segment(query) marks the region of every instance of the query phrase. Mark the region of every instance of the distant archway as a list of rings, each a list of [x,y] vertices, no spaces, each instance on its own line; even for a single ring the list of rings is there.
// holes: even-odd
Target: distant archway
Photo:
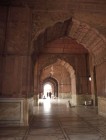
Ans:
[[[47,77],[47,78],[43,80],[41,86],[41,90],[42,90],[44,95],[47,96],[47,93],[45,92],[51,92],[53,97],[54,99],[54,97],[58,97],[58,84],[57,80],[51,77]],[[49,88],[46,90],[44,90],[44,87],[47,85],[49,85]],[[51,87],[50,88],[50,86],[51,86]]]
[[[72,102],[75,106],[77,104],[77,100],[76,89],[76,78],[75,71],[71,65],[67,62],[63,60],[59,59],[57,59],[57,61],[53,64],[51,65],[55,65],[54,64],[60,65],[65,68],[68,73],[69,73],[70,81],[71,85],[70,86],[71,89],[70,92],[67,94],[68,96],[69,101],[71,99]],[[58,97],[58,94],[60,95],[60,91],[59,93],[57,92],[61,90],[57,90],[61,88],[62,87],[59,87],[63,85],[60,85],[56,79],[54,77],[55,77],[53,74],[53,77],[49,76],[49,77],[46,78],[46,76],[44,80],[43,78],[41,82],[40,81],[41,88],[39,89],[43,92],[44,92],[43,88],[45,84],[49,84],[48,83],[52,85],[53,85],[54,89],[54,96],[57,97]],[[49,66],[45,66],[48,67],[49,69]],[[63,86],[65,86],[64,83]],[[59,97],[62,98],[60,96]]]
[[[32,44],[33,44],[32,47],[31,53],[32,51],[32,56],[35,56],[34,61],[37,59],[35,54],[39,54],[41,50],[45,45],[46,43],[54,40],[61,37],[66,36],[71,37],[71,38],[76,40],[78,43],[83,45],[89,52],[91,59],[92,57],[92,62],[91,62],[93,67],[98,64],[99,64],[105,60],[106,44],[106,38],[95,29],[85,23],[79,21],[71,18],[71,19],[66,20],[62,22],[58,22],[56,23],[52,26],[45,29],[41,32],[37,34],[36,35],[34,39],[33,37]],[[74,78],[73,82],[76,86],[76,78],[74,73],[73,75]],[[76,94],[76,90],[74,91],[75,88],[73,86],[73,90],[75,94]]]
[[[44,92],[52,92],[53,91],[51,83],[46,83],[43,88]]]

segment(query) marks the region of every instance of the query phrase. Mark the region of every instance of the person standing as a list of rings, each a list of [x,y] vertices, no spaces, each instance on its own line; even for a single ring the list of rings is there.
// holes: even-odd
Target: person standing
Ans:
[[[51,94],[53,93],[49,92],[49,96],[51,99]]]
[[[49,94],[47,91],[47,96],[48,98]]]

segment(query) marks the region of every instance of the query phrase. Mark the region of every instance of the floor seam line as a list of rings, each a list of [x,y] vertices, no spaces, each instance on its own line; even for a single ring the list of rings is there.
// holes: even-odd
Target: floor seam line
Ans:
[[[66,140],[70,140],[68,136],[64,130],[64,128],[62,126],[60,121],[58,121],[60,128],[61,129],[64,136]]]

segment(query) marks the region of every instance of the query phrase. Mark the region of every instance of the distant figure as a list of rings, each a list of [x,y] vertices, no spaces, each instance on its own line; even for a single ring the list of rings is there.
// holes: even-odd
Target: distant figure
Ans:
[[[46,99],[45,95],[43,98],[44,99]]]
[[[68,101],[69,105],[70,108],[72,106],[70,102],[71,101]]]
[[[49,94],[47,91],[47,96],[48,98]]]
[[[49,92],[49,96],[51,99],[51,94],[53,93]]]

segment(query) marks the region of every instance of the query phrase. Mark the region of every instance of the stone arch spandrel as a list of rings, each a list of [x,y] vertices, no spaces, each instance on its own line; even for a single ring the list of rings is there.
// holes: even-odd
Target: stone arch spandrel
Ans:
[[[32,50],[31,52],[37,51],[37,53],[39,53],[41,49],[48,41],[52,41],[59,38],[64,36],[68,36],[76,40],[77,42],[78,43],[83,45],[89,52],[93,57],[93,59],[96,59],[92,62],[94,62],[94,66],[95,65],[106,59],[106,54],[105,56],[106,48],[106,37],[105,37],[101,34],[94,28],[85,23],[73,18],[71,18],[69,19],[58,23],[58,22],[52,26],[45,29],[36,36],[36,39],[35,37],[32,44],[35,45],[31,48]]]
[[[95,29],[91,27],[85,23],[79,21],[75,19],[72,19],[72,23],[69,33],[68,31],[68,35],[74,39],[80,44],[81,44],[88,50],[91,55],[92,53],[93,59],[96,59],[92,62],[94,62],[94,66],[95,65],[105,60],[106,58],[106,38]]]

